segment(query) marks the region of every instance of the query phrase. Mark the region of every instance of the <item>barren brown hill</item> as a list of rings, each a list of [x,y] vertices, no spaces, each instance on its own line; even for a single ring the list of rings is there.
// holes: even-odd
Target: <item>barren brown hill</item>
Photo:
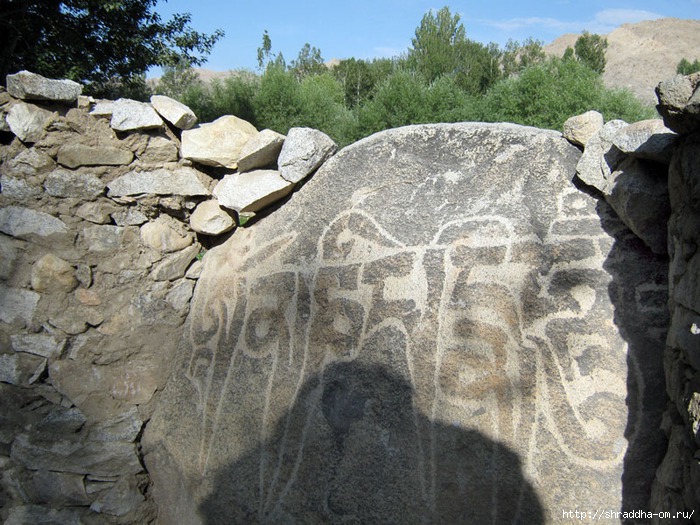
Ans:
[[[603,78],[606,86],[613,88],[628,88],[641,100],[651,104],[656,104],[655,87],[659,82],[674,75],[679,61],[683,58],[693,61],[700,58],[700,20],[686,20],[674,18],[666,18],[630,24],[624,24],[606,35],[608,42],[608,47],[606,55],[607,63]],[[567,46],[573,46],[580,34],[565,34],[544,48],[548,54],[559,56],[563,54]]]

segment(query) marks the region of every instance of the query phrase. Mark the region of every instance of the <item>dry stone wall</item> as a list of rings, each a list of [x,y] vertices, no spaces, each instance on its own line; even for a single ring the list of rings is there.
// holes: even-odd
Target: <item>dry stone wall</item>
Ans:
[[[700,509],[700,437],[700,258],[697,248],[700,225],[700,75],[673,78],[659,87],[661,119],[629,124],[590,112],[567,121],[563,135],[581,152],[553,133],[512,126],[423,126],[384,133],[356,144],[328,163],[336,144],[317,130],[295,128],[285,137],[229,116],[199,126],[190,109],[171,99],[96,101],[80,95],[80,85],[22,72],[8,78],[8,89],[0,94],[0,518],[10,525],[33,523],[92,524],[257,522],[370,520],[412,516],[445,521],[560,522],[560,512],[589,504],[613,509],[676,512]],[[320,174],[278,212],[255,222],[263,215],[320,167]]]
[[[670,404],[664,418],[663,428],[669,440],[667,453],[657,473],[652,498],[652,506],[656,512],[694,511],[692,522],[700,524],[700,293],[700,167],[700,73],[689,76],[677,76],[658,85],[659,109],[667,126],[682,136],[677,143],[671,160],[668,184],[671,212],[668,224],[670,325],[664,358],[667,388]],[[653,523],[687,523],[682,519],[666,520],[656,519]]]
[[[238,223],[285,195],[318,166],[312,166],[289,182],[275,168],[285,142],[295,155],[316,156],[319,165],[336,150],[331,140],[313,130],[298,129],[298,143],[268,130],[262,133],[236,117],[224,118],[235,126],[216,129],[225,136],[206,134],[215,124],[198,125],[190,109],[167,97],[154,96],[150,104],[128,100],[96,101],[80,95],[81,87],[73,82],[51,80],[26,72],[8,76],[8,90],[0,92],[0,410],[0,521],[9,525],[34,523],[89,524],[144,524],[152,521],[158,512],[150,494],[150,481],[142,461],[140,436],[151,415],[154,394],[165,386],[206,249],[235,229]],[[265,184],[241,185],[216,191],[218,183],[231,177],[240,159],[251,177],[264,172]],[[212,147],[229,146],[229,156],[223,163]],[[201,139],[195,154],[188,154],[190,134]],[[232,202],[218,203],[215,193],[224,193]],[[270,189],[266,183],[285,186],[284,194]],[[316,140],[323,140],[323,151],[315,149]]]

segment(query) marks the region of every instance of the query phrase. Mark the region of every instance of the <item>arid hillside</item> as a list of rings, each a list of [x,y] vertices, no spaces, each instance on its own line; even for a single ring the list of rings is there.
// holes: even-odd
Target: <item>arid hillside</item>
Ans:
[[[693,61],[700,58],[700,20],[685,20],[673,18],[667,18],[623,25],[606,35],[609,44],[606,55],[607,63],[603,79],[608,87],[629,89],[642,100],[652,104],[656,103],[654,89],[659,82],[674,75],[679,61],[683,58]],[[563,54],[567,46],[573,46],[580,34],[566,34],[544,47],[547,53],[559,56]]]

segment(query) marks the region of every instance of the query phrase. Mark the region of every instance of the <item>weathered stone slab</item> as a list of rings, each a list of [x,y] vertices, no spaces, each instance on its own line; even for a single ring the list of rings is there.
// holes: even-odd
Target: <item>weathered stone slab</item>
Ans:
[[[155,136],[157,137],[151,137],[143,154],[139,158],[143,163],[158,164],[169,162],[173,162],[178,160],[179,151],[178,147],[173,141],[163,137]]]
[[[143,425],[137,406],[133,406],[114,417],[101,421],[90,430],[90,439],[98,441],[124,441],[131,442],[135,441]]]
[[[195,195],[209,195],[210,193],[197,176],[197,172],[192,168],[182,167],[175,170],[158,169],[151,171],[132,171],[116,179],[107,185],[109,191],[107,196],[116,197],[143,194],[195,196]]]
[[[89,251],[98,252],[111,252],[116,251],[121,247],[121,243],[124,231],[123,227],[105,224],[107,225],[100,225],[90,226],[83,229],[82,238]]]
[[[56,506],[65,507],[80,505],[86,506],[90,504],[90,500],[86,494],[84,482],[84,476],[76,474],[70,474],[40,470],[33,473],[32,479],[35,490],[40,501]]]
[[[117,226],[126,226],[141,225],[148,221],[148,217],[143,213],[137,209],[130,207],[131,208],[121,209],[111,214],[111,216]]]
[[[244,172],[260,168],[265,168],[276,163],[286,137],[272,130],[264,129],[249,140],[241,150],[241,157],[238,163],[238,171]]]
[[[25,353],[18,353],[14,354],[0,354],[0,382],[6,383],[19,386],[28,386],[34,383],[44,371],[46,368],[46,360],[38,356]]]
[[[191,234],[187,232],[173,219],[165,215],[161,215],[157,219],[142,226],[140,233],[141,240],[147,246],[161,253],[169,253],[181,250],[191,245],[194,239]]]
[[[95,103],[93,108],[90,110],[90,114],[94,116],[111,117],[114,112],[115,105],[115,101],[105,100],[100,100]]]
[[[212,523],[557,523],[563,508],[644,509],[663,441],[658,430],[664,406],[662,356],[665,323],[665,260],[652,257],[605,203],[577,190],[571,182],[581,153],[557,133],[510,125],[456,124],[413,126],[376,134],[338,152],[286,205],[207,253],[191,307],[179,359],[144,436],[145,458],[163,522]]]
[[[76,215],[85,220],[97,224],[106,224],[110,222],[111,218],[110,214],[115,213],[118,209],[118,207],[110,201],[106,202],[84,202],[76,211]]]
[[[44,186],[47,193],[53,197],[66,198],[76,198],[88,200],[94,200],[105,191],[105,184],[95,174],[76,172],[60,168],[48,174]]]
[[[613,143],[619,150],[636,158],[645,159],[670,164],[673,148],[678,136],[663,124],[663,119],[650,119],[633,123],[619,130],[613,137]]]
[[[95,512],[117,516],[123,516],[136,509],[144,502],[144,497],[138,486],[136,478],[128,478],[124,477],[107,490],[101,493],[89,507]]]
[[[67,103],[75,102],[82,91],[82,86],[74,81],[63,79],[59,80],[46,78],[40,75],[24,70],[15,74],[7,75],[7,87],[9,94],[16,98],[26,100],[43,100]]]
[[[256,212],[283,198],[293,190],[294,184],[282,178],[279,172],[274,170],[256,170],[251,172],[226,175],[215,187],[213,193],[221,206],[241,212]]]
[[[1,191],[4,196],[16,200],[28,200],[36,198],[40,196],[43,190],[40,186],[33,185],[24,179],[11,177],[4,175],[0,175],[0,181]]]
[[[13,349],[17,352],[23,352],[32,354],[47,358],[55,358],[59,357],[66,345],[66,339],[58,339],[53,335],[44,333],[38,334],[18,334],[11,336],[11,342]]]
[[[5,119],[10,129],[21,141],[32,143],[39,141],[44,137],[46,130],[46,126],[53,115],[51,112],[31,104],[20,102],[13,105],[8,112]]]
[[[68,360],[58,360],[50,363],[49,372],[51,382],[55,389],[67,397],[88,416],[104,420],[124,413],[124,409],[119,407],[119,403],[126,403],[127,406],[147,403],[156,391],[162,372],[155,363],[150,363],[142,359],[132,359],[124,363],[112,363],[111,366],[87,365],[83,362]],[[82,378],[79,383],[74,380],[78,375]],[[131,326],[135,328],[139,325],[134,321]],[[118,334],[126,337],[128,333]]]
[[[118,442],[84,442],[77,435],[70,439],[55,440],[55,436],[48,436],[19,434],[13,444],[11,457],[32,470],[45,469],[69,473],[113,476],[115,472],[127,474],[136,474],[142,471],[135,448],[134,443]]]
[[[190,264],[195,258],[199,252],[201,245],[195,244],[176,253],[169,255],[156,265],[154,267],[151,273],[151,277],[156,281],[171,281],[184,276],[187,269]]]
[[[604,193],[609,193],[611,184],[610,177],[612,173],[627,156],[614,146],[613,139],[617,132],[627,126],[628,124],[621,120],[612,120],[604,125],[599,132],[590,138],[587,143],[576,170],[578,177],[585,183]]]
[[[148,104],[129,99],[119,99],[113,102],[111,121],[111,127],[117,131],[131,131],[160,128],[164,123],[156,111]]]
[[[83,144],[74,143],[61,146],[58,151],[58,162],[63,165],[70,168],[76,168],[80,166],[123,165],[128,165],[133,159],[133,152],[113,146],[105,145],[92,146]]]
[[[50,525],[58,523],[62,525],[82,525],[86,517],[86,513],[83,509],[69,508],[57,509],[39,505],[21,505],[10,508],[8,512],[8,517],[3,525],[24,525],[28,524],[39,525]]]
[[[163,118],[174,126],[180,129],[187,130],[193,127],[197,123],[197,118],[193,111],[187,106],[178,101],[166,96],[160,95],[153,95],[150,99],[151,105]]]
[[[234,116],[228,115],[221,117],[210,123],[203,124],[193,129],[183,131],[181,138],[182,142],[180,152],[182,157],[205,165],[225,167],[235,169],[243,147],[257,132],[254,126],[246,121]]]
[[[10,280],[16,270],[21,262],[21,242],[4,235],[0,235],[0,280]]]
[[[298,127],[290,129],[279,156],[278,163],[280,174],[285,180],[296,183],[302,180],[312,173],[336,151],[337,146],[333,140],[321,131],[309,128],[302,128]]]
[[[14,237],[26,240],[60,238],[67,238],[70,233],[65,223],[59,219],[45,213],[26,208],[15,206],[10,206],[0,209],[0,231]]]
[[[30,148],[23,151],[14,157],[6,161],[0,168],[5,174],[15,177],[31,177],[38,174],[42,174],[53,170],[56,165],[53,159],[45,153],[34,148]]]
[[[16,288],[8,287],[0,283],[0,321],[10,324],[16,321],[22,322],[25,324],[30,324],[32,320],[40,299],[40,295],[32,291]]]

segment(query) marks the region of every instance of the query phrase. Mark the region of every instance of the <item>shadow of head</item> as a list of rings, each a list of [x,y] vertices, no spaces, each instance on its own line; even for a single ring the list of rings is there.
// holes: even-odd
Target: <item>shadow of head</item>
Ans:
[[[544,519],[542,508],[533,488],[524,477],[519,457],[506,447],[476,431],[431,420],[414,410],[412,385],[385,367],[352,361],[331,363],[322,373],[307,380],[295,401],[257,448],[246,453],[235,463],[219,467],[211,491],[198,510],[205,524],[263,523],[543,523]]]

